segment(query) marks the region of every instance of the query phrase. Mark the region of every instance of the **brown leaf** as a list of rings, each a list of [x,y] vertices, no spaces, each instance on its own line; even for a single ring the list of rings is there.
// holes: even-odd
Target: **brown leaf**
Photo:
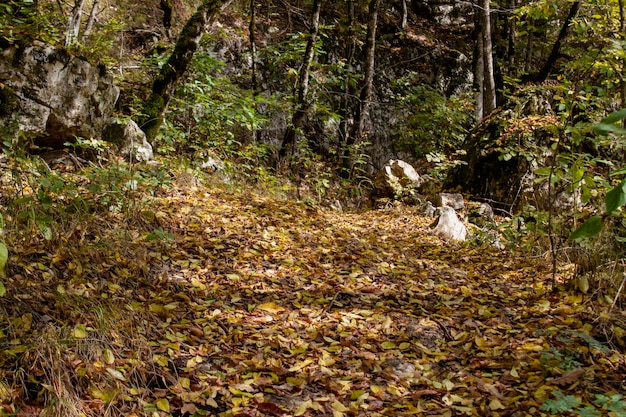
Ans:
[[[585,370],[581,368],[573,370],[562,376],[558,378],[553,379],[552,382],[557,385],[562,386],[570,385],[579,380],[584,374]]]
[[[285,411],[275,404],[268,402],[262,402],[264,403],[259,403],[257,407],[258,411],[275,416],[281,416],[285,415]]]
[[[195,414],[198,410],[198,409],[194,404],[190,403],[186,403],[180,408],[181,415],[189,414],[191,415]]]

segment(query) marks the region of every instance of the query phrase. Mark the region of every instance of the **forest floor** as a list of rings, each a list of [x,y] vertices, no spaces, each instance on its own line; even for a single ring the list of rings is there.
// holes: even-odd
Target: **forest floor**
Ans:
[[[126,196],[134,203],[127,210],[95,212],[75,223],[68,217],[57,239],[6,240],[10,254],[4,284],[7,293],[0,300],[0,415],[23,416],[384,416],[469,416],[626,415],[626,360],[624,354],[624,316],[606,314],[608,308],[579,293],[550,291],[551,274],[545,259],[485,246],[446,243],[433,236],[429,228],[432,219],[420,217],[411,207],[397,206],[356,213],[344,213],[231,188],[186,185]]]

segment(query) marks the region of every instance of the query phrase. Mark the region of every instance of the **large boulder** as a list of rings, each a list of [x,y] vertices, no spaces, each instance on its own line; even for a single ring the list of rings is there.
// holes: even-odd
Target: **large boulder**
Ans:
[[[94,66],[84,59],[73,55],[66,51],[40,42],[26,47],[11,46],[0,51],[0,85],[3,91],[0,95],[0,123],[5,126],[15,126],[15,133],[22,132],[32,139],[34,144],[41,147],[60,148],[66,142],[73,141],[75,137],[92,138],[99,138],[103,128],[107,124],[119,94],[119,90],[113,83],[113,76],[105,71],[104,66]]]

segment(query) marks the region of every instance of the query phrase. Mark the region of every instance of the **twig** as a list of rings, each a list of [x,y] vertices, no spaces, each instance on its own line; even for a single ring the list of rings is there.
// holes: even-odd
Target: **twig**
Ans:
[[[619,288],[611,306],[609,310],[609,312],[610,314],[620,296],[622,290],[626,281],[626,274],[624,271],[623,274],[623,278]],[[622,262],[622,268],[623,270],[624,263],[623,259]]]

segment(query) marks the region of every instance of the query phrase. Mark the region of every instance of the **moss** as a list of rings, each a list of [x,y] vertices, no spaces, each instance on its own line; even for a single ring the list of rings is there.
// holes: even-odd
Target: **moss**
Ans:
[[[13,89],[5,85],[0,84],[0,117],[8,116],[14,113],[18,106],[19,102],[19,98]]]
[[[153,141],[156,136],[157,135],[163,120],[163,115],[166,105],[165,98],[159,95],[152,95],[148,101],[145,104],[142,110],[142,114],[138,119],[138,125],[143,130],[146,135],[146,137],[149,142]]]

